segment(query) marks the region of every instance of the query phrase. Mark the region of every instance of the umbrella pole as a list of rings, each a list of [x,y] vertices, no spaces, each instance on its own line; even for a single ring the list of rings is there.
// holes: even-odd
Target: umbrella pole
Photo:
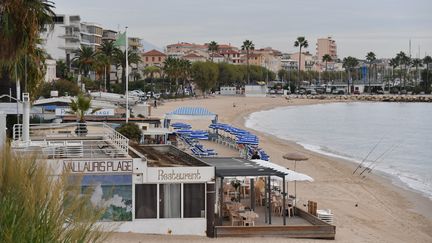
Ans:
[[[294,181],[295,191],[295,195],[294,206],[296,207],[297,196],[296,195],[296,180]],[[294,171],[296,171],[296,161],[295,159]]]

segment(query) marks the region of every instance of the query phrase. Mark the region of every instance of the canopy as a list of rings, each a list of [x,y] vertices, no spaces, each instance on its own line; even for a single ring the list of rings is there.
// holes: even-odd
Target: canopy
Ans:
[[[268,161],[260,160],[256,159],[258,160],[250,160],[264,167],[270,168],[281,172],[286,174],[285,176],[285,180],[288,181],[308,181],[310,182],[315,181],[311,177],[305,174],[299,173],[288,169],[284,167]]]
[[[167,113],[165,115],[165,119],[168,120],[176,119],[183,120],[194,120],[198,119],[211,120],[217,121],[217,116],[215,113],[211,112],[204,108],[200,107],[180,107],[175,110]]]

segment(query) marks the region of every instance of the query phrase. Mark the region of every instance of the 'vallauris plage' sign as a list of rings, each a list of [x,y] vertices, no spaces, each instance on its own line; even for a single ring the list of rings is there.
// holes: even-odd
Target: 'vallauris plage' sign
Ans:
[[[68,172],[73,173],[132,173],[133,167],[133,163],[131,159],[125,160],[116,159],[114,160],[63,160],[63,169]]]

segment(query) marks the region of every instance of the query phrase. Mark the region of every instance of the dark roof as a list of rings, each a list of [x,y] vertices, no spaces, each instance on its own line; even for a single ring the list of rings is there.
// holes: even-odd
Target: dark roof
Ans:
[[[276,176],[283,177],[286,175],[279,171],[273,170],[273,169],[261,166],[256,163],[242,158],[220,157],[216,157],[212,158],[201,158],[202,161],[211,166],[215,166],[216,176],[220,177],[243,176]]]

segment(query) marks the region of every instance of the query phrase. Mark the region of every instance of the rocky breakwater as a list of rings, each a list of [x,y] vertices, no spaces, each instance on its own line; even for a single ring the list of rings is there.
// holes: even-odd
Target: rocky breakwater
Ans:
[[[294,95],[289,98],[309,99],[332,100],[337,100],[358,101],[384,102],[425,102],[432,103],[432,95]]]

